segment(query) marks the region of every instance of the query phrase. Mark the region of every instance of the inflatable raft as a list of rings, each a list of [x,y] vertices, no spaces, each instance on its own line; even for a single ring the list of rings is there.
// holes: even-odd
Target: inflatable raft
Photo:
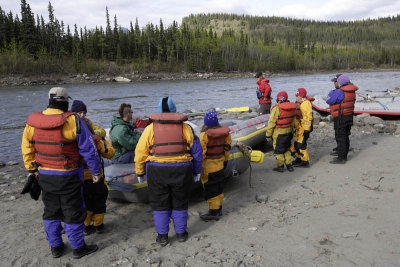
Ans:
[[[396,94],[370,93],[358,93],[357,95],[354,112],[356,115],[366,113],[383,118],[390,119],[400,119],[400,95]],[[330,111],[329,106],[326,102],[326,96],[320,95],[314,95],[315,101],[312,102],[313,108],[320,113],[324,115],[328,115]]]
[[[268,121],[270,115],[263,115],[255,118],[244,121],[229,127],[231,131],[232,141],[232,147],[225,173],[226,178],[236,177],[245,172],[250,167],[250,162],[263,163],[264,153],[260,151],[246,151],[250,147],[255,146],[265,141],[265,134]],[[148,202],[148,197],[147,180],[140,182],[135,177],[134,163],[130,164],[113,164],[105,167],[105,176],[109,189],[109,199],[131,202]],[[198,135],[200,128],[192,123],[188,122],[194,129]],[[195,188],[200,186],[200,182],[193,185]]]

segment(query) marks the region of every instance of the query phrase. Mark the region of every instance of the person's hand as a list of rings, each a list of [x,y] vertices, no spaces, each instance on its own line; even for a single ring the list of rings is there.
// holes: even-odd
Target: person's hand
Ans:
[[[223,164],[223,169],[225,170],[228,164],[228,161],[224,161]]]
[[[272,142],[272,137],[270,136],[266,136],[266,141],[268,142]]]
[[[194,182],[199,182],[200,180],[200,174],[194,174]]]
[[[137,176],[138,183],[143,183],[144,181],[144,176]]]
[[[304,130],[303,135],[304,138],[308,139],[310,134],[310,131]]]
[[[101,178],[100,175],[94,175],[93,178],[93,183],[98,183],[99,182]]]

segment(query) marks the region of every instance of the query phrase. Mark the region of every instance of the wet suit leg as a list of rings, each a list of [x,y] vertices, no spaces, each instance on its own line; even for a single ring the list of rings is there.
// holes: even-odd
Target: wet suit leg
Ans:
[[[103,180],[97,183],[93,183],[93,179],[89,179],[84,181],[84,197],[87,210],[91,213],[90,216],[90,221],[85,220],[85,226],[90,225],[91,221],[93,221],[94,226],[98,226],[102,224],[104,219],[104,215],[106,211],[106,202],[108,195],[108,189]]]
[[[221,170],[216,172],[210,173],[207,175],[208,179],[203,183],[203,186],[205,194],[205,198],[207,202],[209,205],[209,209],[212,210],[217,210],[222,206],[224,194],[223,193],[223,182],[225,177],[224,174],[224,170]]]
[[[44,204],[44,209],[43,218],[45,225],[45,229],[50,246],[54,247],[62,243],[61,234],[61,221],[64,222],[65,231],[68,237],[72,249],[77,249],[82,247],[84,243],[84,236],[83,231],[84,227],[83,223],[86,217],[86,211],[83,199],[83,190],[82,186],[83,182],[83,169],[81,168],[76,170],[63,172],[63,171],[40,170],[40,175],[39,184],[42,189],[42,200]]]
[[[156,162],[147,164],[147,173],[149,193],[149,199],[153,212],[153,216],[157,232],[160,234],[167,234],[169,231],[170,216],[173,219],[176,233],[182,233],[186,231],[188,213],[187,211],[191,187],[193,182],[192,163],[190,162],[178,163],[154,163]]]
[[[277,162],[278,167],[282,167],[286,164],[291,164],[291,155],[289,149],[291,142],[293,136],[292,133],[280,134],[275,134],[275,132],[274,131],[273,138],[273,144],[274,152]]]

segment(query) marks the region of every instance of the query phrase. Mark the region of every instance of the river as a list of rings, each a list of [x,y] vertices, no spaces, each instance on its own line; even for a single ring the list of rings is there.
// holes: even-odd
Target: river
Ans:
[[[237,78],[233,79],[209,80],[154,81],[127,83],[128,84],[117,83],[65,85],[72,98],[84,101],[88,108],[88,117],[97,124],[105,128],[109,128],[113,115],[117,114],[119,106],[123,102],[132,104],[134,116],[148,115],[157,111],[158,102],[161,97],[169,96],[173,98],[179,113],[188,110],[203,110],[213,107],[225,108],[243,106],[256,106],[258,102],[255,91],[257,87],[254,79],[246,78]],[[44,110],[48,103],[48,91],[52,86],[47,86],[0,87],[0,161],[6,162],[10,160],[22,161],[20,147],[22,134],[28,115],[33,112]],[[318,74],[277,77],[272,78],[270,82],[273,91],[272,95],[274,99],[279,91],[284,90],[288,92],[290,100],[295,100],[294,94],[297,88],[302,87],[306,88],[309,95],[320,94],[327,94],[333,85],[330,80],[336,73],[329,74]],[[359,87],[361,92],[366,90],[379,91],[400,87],[400,72],[371,72],[347,73],[352,82]]]

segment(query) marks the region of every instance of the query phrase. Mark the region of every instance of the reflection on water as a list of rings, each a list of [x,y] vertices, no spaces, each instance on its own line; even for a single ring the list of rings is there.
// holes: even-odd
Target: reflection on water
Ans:
[[[65,85],[72,98],[84,101],[88,109],[87,116],[97,124],[108,129],[113,116],[117,115],[120,104],[124,102],[131,104],[135,116],[142,116],[157,112],[159,99],[166,96],[172,97],[176,103],[178,111],[207,109],[211,107],[220,108],[225,108],[241,106],[257,106],[258,102],[255,91],[257,87],[255,78],[242,78],[238,79],[208,80],[168,81],[152,81],[123,84],[116,83],[73,85]],[[48,103],[48,90],[52,87],[43,85],[27,87],[0,87],[0,161],[21,160],[20,146],[23,128],[30,113],[45,109]],[[305,87],[310,95],[319,94],[328,94],[334,85],[329,80],[337,73],[325,74],[301,75],[269,78],[272,89],[272,96],[275,100],[277,92],[284,90],[288,92],[289,99],[293,101],[296,90],[300,87]],[[371,72],[369,73],[348,73],[350,79],[360,88],[360,92],[370,90],[375,92],[400,87],[400,72]]]

